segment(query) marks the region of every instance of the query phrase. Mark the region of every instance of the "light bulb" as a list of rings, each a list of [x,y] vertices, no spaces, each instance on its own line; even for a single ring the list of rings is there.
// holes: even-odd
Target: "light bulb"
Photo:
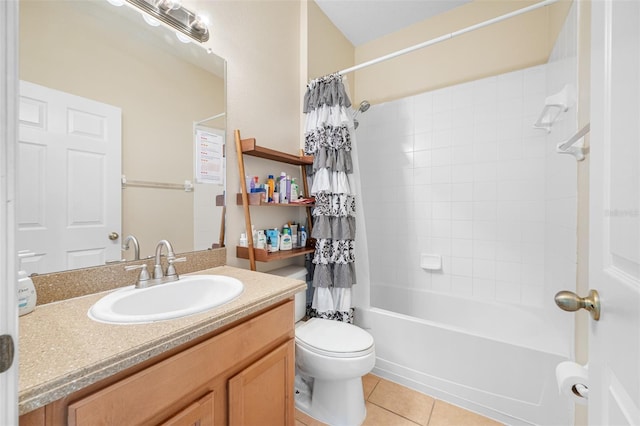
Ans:
[[[150,25],[151,26],[155,27],[160,25],[160,23],[158,20],[143,12],[141,14],[146,23]]]
[[[181,6],[181,1],[179,0],[161,0],[158,6],[163,9],[166,10],[175,10],[180,8]]]
[[[186,44],[191,42],[191,39],[185,35],[177,31],[175,33],[179,41]]]
[[[196,15],[196,16],[191,26],[197,30],[200,31],[205,31],[207,28],[209,24],[209,20],[207,16],[201,15]]]

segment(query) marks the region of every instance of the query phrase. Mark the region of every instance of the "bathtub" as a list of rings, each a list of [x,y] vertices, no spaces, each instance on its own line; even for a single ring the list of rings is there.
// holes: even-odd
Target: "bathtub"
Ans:
[[[541,311],[491,302],[485,303],[444,294],[379,285],[372,287],[371,296],[373,308],[360,310],[358,324],[369,331],[375,339],[377,360],[373,373],[440,399],[511,425],[573,425],[573,403],[559,395],[555,378],[555,365],[568,359],[569,345],[562,335],[568,330],[559,330]]]

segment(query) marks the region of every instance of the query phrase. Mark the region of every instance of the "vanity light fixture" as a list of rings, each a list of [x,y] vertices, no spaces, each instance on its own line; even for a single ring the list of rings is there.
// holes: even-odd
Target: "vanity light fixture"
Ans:
[[[180,0],[125,0],[130,4],[141,10],[152,18],[162,22],[168,25],[177,31],[177,34],[183,34],[201,43],[206,42],[209,38],[209,33],[206,19],[192,11],[181,5]]]

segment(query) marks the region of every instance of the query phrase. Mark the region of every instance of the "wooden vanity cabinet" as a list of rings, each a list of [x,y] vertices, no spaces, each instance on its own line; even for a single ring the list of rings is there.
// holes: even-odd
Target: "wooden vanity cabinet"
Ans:
[[[130,375],[118,375],[117,381],[107,379],[52,403],[44,407],[43,426],[60,425],[169,425],[173,426],[246,425],[294,425],[293,383],[294,379],[294,344],[293,303],[291,299],[192,346],[185,345],[184,349],[141,369],[129,369]],[[21,425],[26,424],[29,413],[21,418]]]

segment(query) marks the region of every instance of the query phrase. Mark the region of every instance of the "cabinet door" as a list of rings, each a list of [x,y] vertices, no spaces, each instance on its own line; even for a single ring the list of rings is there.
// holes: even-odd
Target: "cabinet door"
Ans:
[[[253,425],[272,426],[293,425],[294,419],[294,401],[293,397],[294,381],[294,340],[291,339],[229,380],[229,422],[230,426]]]
[[[165,422],[160,425],[162,426],[213,426],[214,422],[214,403],[213,392],[210,392],[202,398],[189,406]]]

